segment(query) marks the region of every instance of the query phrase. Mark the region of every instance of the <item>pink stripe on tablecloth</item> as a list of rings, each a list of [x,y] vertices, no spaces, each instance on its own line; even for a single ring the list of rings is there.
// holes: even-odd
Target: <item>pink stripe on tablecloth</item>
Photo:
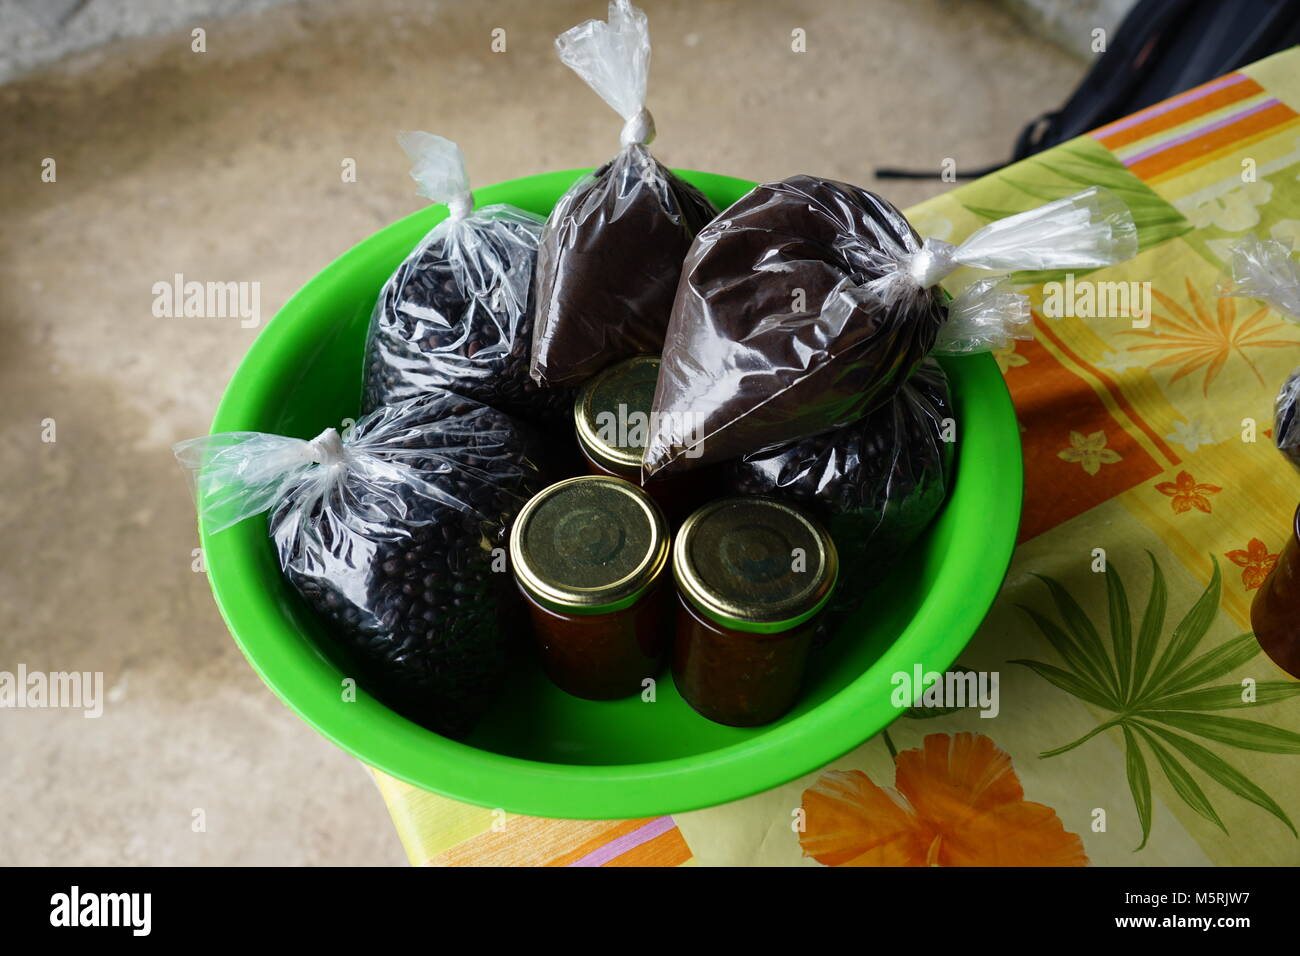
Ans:
[[[1124,166],[1131,166],[1142,160],[1237,122],[1249,116],[1280,104],[1276,98],[1270,98],[1249,109],[1232,115],[1214,123],[1200,127],[1180,137],[1165,142],[1153,148],[1123,160]]]
[[[639,828],[613,841],[568,865],[572,867],[597,867],[658,836],[673,829],[675,825],[672,816],[665,816],[652,820]]]
[[[1123,130],[1139,124],[1185,104],[1204,97],[1216,91],[1249,79],[1244,74],[1234,73],[1220,78],[1198,88],[1170,99],[1096,130],[1091,134],[1094,138],[1101,139]]]

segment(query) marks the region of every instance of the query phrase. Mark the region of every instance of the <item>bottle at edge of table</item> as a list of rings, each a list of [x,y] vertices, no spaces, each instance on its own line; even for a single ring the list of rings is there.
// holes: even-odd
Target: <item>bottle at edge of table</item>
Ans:
[[[1251,607],[1251,622],[1256,638],[1264,652],[1280,667],[1293,677],[1300,678],[1300,507],[1297,507],[1292,524],[1291,533],[1273,569],[1256,594]]]

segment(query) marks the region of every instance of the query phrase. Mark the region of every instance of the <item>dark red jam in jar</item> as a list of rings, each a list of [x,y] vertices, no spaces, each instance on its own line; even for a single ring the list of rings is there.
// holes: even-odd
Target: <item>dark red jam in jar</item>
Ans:
[[[827,531],[800,510],[766,497],[733,497],[710,503],[686,518],[673,546],[673,570],[680,596],[673,654],[673,674],[679,694],[699,713],[717,723],[749,727],[774,721],[788,711],[798,698],[815,625],[834,588],[839,567],[835,547]]]
[[[1300,506],[1293,518],[1291,533],[1273,569],[1255,595],[1251,609],[1251,622],[1257,641],[1268,656],[1281,668],[1293,677],[1300,678]]]
[[[514,522],[510,539],[510,558],[516,581],[528,604],[533,632],[545,672],[557,686],[575,696],[598,701],[639,694],[660,669],[671,622],[667,611],[670,588],[661,587],[669,557],[669,532],[662,512],[643,490],[620,478],[583,475],[544,488],[525,505]]]
[[[640,486],[661,506],[671,525],[676,526],[695,508],[710,497],[713,469],[696,470],[684,475],[641,481],[641,461],[650,428],[650,416],[661,359],[656,355],[639,355],[610,367],[589,380],[578,393],[574,407],[575,429],[579,445],[591,474],[622,478]]]

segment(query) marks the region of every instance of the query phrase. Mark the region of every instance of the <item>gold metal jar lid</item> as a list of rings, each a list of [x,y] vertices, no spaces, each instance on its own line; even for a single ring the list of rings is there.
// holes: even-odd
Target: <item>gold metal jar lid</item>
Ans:
[[[673,549],[673,572],[681,593],[702,613],[729,629],[769,634],[790,629],[812,618],[828,601],[838,576],[838,556],[827,530],[797,509],[769,497],[732,497],[709,503],[689,516],[678,531]]]
[[[579,392],[574,405],[575,428],[579,440],[586,452],[599,464],[611,470],[639,470],[648,436],[649,419],[658,377],[660,357],[656,355],[638,355],[612,366],[590,379]]]
[[[509,546],[512,569],[522,588],[539,603],[554,610],[576,614],[608,613],[630,606],[656,583],[669,558],[668,526],[658,507],[640,488],[622,479],[599,476],[582,476],[565,480],[544,488],[524,505],[512,527]]]

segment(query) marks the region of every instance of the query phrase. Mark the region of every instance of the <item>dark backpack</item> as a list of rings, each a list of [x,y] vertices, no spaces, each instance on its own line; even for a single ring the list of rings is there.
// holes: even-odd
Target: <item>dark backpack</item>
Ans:
[[[1009,164],[1112,122],[1296,44],[1300,39],[1300,0],[1139,0],[1114,32],[1108,45],[1069,100],[1061,108],[1044,114],[1026,125],[1018,138]],[[934,173],[893,169],[876,169],[878,178],[931,178]],[[987,168],[957,173],[958,178],[976,178],[1003,168],[1004,162]]]

